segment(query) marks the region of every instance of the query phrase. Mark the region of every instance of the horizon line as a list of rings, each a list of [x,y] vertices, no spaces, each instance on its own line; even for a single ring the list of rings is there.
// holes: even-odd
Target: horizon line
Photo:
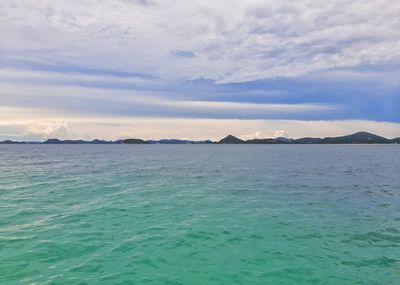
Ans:
[[[388,138],[383,136],[368,132],[364,131],[359,131],[351,134],[336,136],[327,136],[323,137],[311,136],[305,136],[297,138],[292,138],[283,136],[273,137],[269,137],[242,139],[238,136],[233,135],[229,134],[219,140],[206,139],[200,140],[202,139],[175,138],[146,139],[144,139],[137,137],[130,137],[117,139],[113,140],[109,140],[100,138],[87,139],[83,138],[75,139],[63,139],[55,137],[51,137],[40,140],[18,140],[4,139],[0,140],[0,143],[4,143],[8,142],[13,143],[45,143],[52,140],[62,142],[70,141],[73,142],[78,142],[89,143],[97,141],[101,142],[110,143],[122,142],[128,140],[140,140],[144,142],[176,141],[185,142],[202,142],[217,143],[227,138],[231,137],[235,139],[238,139],[244,142],[253,141],[271,140],[284,141],[294,141],[304,139],[318,139],[339,138],[351,136],[358,134],[364,134],[371,135],[389,140],[389,141],[399,139],[400,135],[392,138]]]

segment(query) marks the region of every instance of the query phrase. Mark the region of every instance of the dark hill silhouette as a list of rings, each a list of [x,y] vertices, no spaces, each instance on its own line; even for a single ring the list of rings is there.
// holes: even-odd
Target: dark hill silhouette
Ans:
[[[281,141],[280,141],[270,138],[267,138],[263,139],[253,139],[245,141],[244,143],[249,144],[272,144],[285,143]]]
[[[7,140],[5,140],[3,141],[0,142],[2,144],[23,144],[26,142],[15,141]]]
[[[393,143],[400,144],[400,137],[396,137],[398,138],[391,139],[390,142]]]
[[[222,144],[242,144],[246,142],[232,135],[228,135],[228,136],[222,139],[217,143]]]
[[[303,138],[296,139],[291,143],[300,144],[316,144],[321,143],[322,139],[320,138],[305,137]]]
[[[121,141],[123,142],[121,143],[126,144],[147,144],[149,143],[141,139],[125,139]]]
[[[337,137],[328,137],[323,139],[321,143],[338,144],[336,143],[343,144],[355,144],[382,143],[391,143],[389,142],[391,141],[386,138],[373,134],[366,132],[357,132],[357,133],[345,136]]]
[[[148,143],[153,144],[210,144],[215,143],[210,140],[198,141],[189,140],[173,139],[162,139],[158,140],[147,140]]]
[[[319,138],[306,137],[297,139],[283,138],[284,137],[259,139],[243,140],[232,135],[229,135],[217,142],[219,144],[390,144],[388,143],[396,144],[400,144],[400,137],[390,139],[367,132],[358,132],[347,136]],[[63,140],[52,138],[43,142],[21,141],[14,141],[8,140],[0,141],[0,144],[212,144],[217,143],[210,140],[198,141],[172,139],[146,140],[133,138],[111,141],[96,139],[90,141],[80,140]]]
[[[388,139],[387,138],[370,133],[366,132],[358,132],[353,134],[344,136],[337,137],[315,138],[307,137],[296,139],[278,138],[254,139],[243,141],[236,137],[230,135],[218,142],[224,144],[236,144],[240,143],[251,144],[377,144],[396,143],[400,143],[400,138]]]

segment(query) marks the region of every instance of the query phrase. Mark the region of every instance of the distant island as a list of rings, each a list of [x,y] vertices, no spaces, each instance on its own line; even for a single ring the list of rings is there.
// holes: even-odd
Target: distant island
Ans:
[[[400,137],[390,139],[370,133],[366,132],[358,132],[353,134],[344,136],[334,137],[317,138],[313,137],[305,137],[297,139],[292,139],[283,137],[273,138],[242,140],[234,136],[230,135],[217,142],[223,144],[396,144],[400,143]]]
[[[243,140],[232,135],[229,135],[219,141],[204,140],[204,141],[183,140],[175,139],[147,140],[134,138],[111,141],[96,139],[88,141],[84,140],[62,140],[53,138],[42,142],[38,141],[12,141],[10,140],[0,141],[0,144],[400,144],[400,137],[390,139],[367,132],[358,132],[353,134],[344,136],[319,138],[311,137],[305,137],[297,139],[285,138],[286,137],[271,138],[257,139]]]

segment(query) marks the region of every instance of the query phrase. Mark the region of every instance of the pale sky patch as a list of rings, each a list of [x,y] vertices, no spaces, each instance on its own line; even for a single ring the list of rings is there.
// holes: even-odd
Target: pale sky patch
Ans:
[[[6,108],[0,108],[0,137],[5,139],[34,140],[42,140],[59,136],[63,139],[92,139],[96,138],[112,140],[127,138],[159,139],[164,138],[188,138],[198,140],[203,140],[207,139],[218,140],[229,134],[235,135],[244,139],[278,137],[285,137],[296,138],[308,136],[313,137],[337,136],[349,134],[359,131],[367,131],[391,138],[398,137],[400,133],[400,124],[398,123],[357,120],[327,121],[273,120],[225,120],[178,118],[120,117],[98,116],[94,115],[84,117],[71,113],[55,113],[51,111],[39,110],[32,110],[28,113],[26,109]],[[13,113],[13,120],[7,120],[9,113]]]

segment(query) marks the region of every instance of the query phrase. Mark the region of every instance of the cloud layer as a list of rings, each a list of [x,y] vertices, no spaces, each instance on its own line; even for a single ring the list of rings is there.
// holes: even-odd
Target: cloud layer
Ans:
[[[247,1],[231,0],[114,0],[70,0],[14,1],[0,0],[0,139],[7,138],[43,139],[49,137],[71,138],[140,136],[146,138],[169,137],[218,138],[228,132],[245,138],[260,137],[317,135],[339,135],[360,130],[367,130],[391,137],[400,136],[400,3],[395,0],[337,0],[333,1],[311,0],[251,0]]]
[[[208,0],[194,1],[176,0],[128,1],[124,0],[112,1],[83,0],[79,1],[54,0],[50,1],[9,1],[1,0],[0,5],[0,23],[2,35],[2,49],[7,52],[6,57],[36,64],[54,64],[65,62],[98,68],[125,70],[167,78],[205,78],[221,83],[250,81],[260,79],[303,75],[312,72],[340,67],[351,67],[363,64],[374,64],[378,62],[398,61],[400,57],[400,4],[397,0],[351,1],[343,0],[327,1],[319,0],[283,1],[263,0],[241,1],[224,0],[214,1]]]

